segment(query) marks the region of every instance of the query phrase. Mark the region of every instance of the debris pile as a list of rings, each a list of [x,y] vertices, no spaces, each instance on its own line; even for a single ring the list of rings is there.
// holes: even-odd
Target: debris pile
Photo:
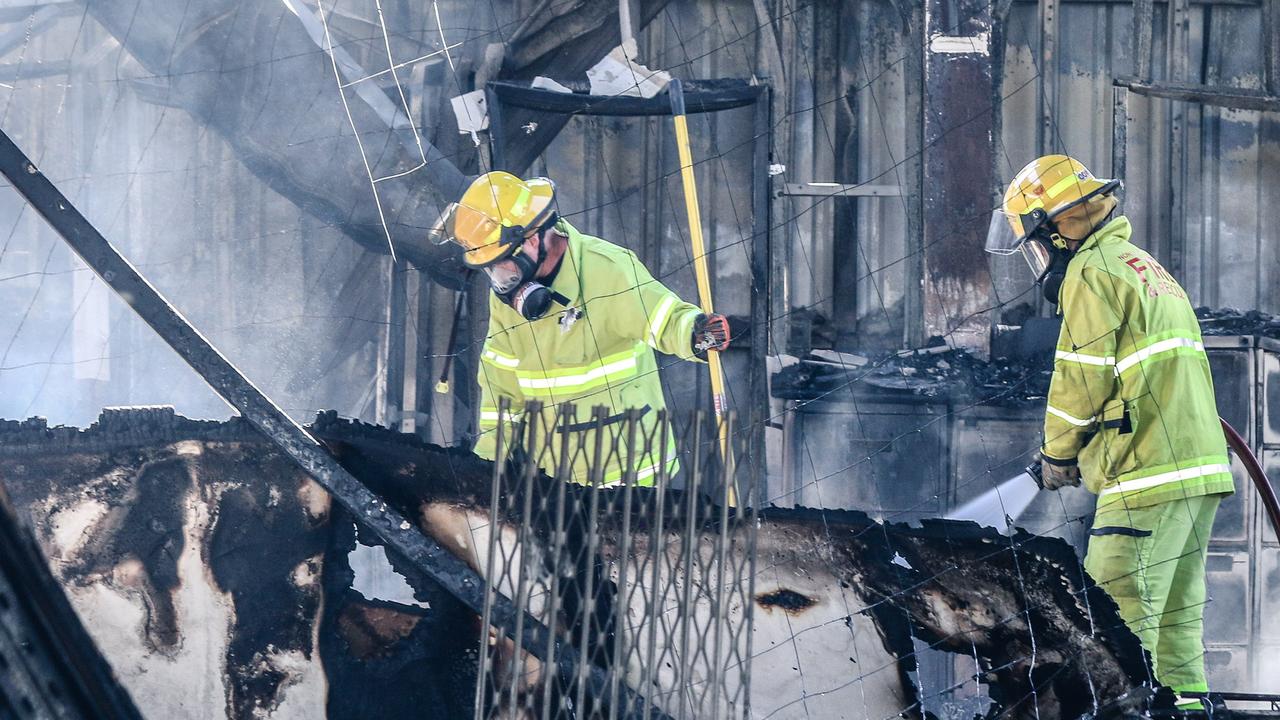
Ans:
[[[876,356],[816,349],[772,376],[772,393],[777,398],[803,401],[908,397],[916,397],[971,404],[1018,406],[1044,402],[1052,374],[1053,343],[1057,336],[1056,319],[1029,318],[1019,326],[999,325],[992,344],[993,360],[985,360],[963,349],[950,348],[940,337],[931,338],[929,345],[921,349],[886,353]],[[1204,336],[1253,335],[1280,340],[1280,317],[1256,310],[1196,308],[1196,312]]]
[[[1244,311],[1233,308],[1212,309],[1204,306],[1195,309],[1203,335],[1256,335],[1280,340],[1280,316],[1273,315],[1257,310]]]
[[[778,398],[808,401],[846,397],[850,394],[856,397],[914,396],[950,401],[999,405],[1021,405],[1042,402],[1047,393],[1052,372],[1051,353],[1040,360],[1001,357],[987,362],[966,350],[937,345],[919,350],[887,354],[876,360],[846,353],[817,352],[782,370],[773,377],[773,395]]]

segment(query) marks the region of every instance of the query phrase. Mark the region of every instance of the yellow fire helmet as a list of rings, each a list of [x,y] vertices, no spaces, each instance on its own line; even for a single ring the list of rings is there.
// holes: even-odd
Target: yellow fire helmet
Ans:
[[[1096,178],[1079,160],[1063,155],[1046,155],[1026,165],[1014,178],[1005,192],[1001,208],[993,213],[986,243],[986,251],[1003,256],[1021,250],[1034,271],[1040,274],[1049,262],[1049,248],[1027,240],[1040,235],[1043,241],[1063,250],[1067,248],[1066,241],[1053,229],[1052,221],[1064,212],[1095,197],[1112,193],[1122,185],[1119,180]]]
[[[518,252],[525,239],[543,227],[554,215],[555,185],[550,179],[538,177],[525,181],[507,172],[493,171],[482,175],[472,182],[459,201],[448,205],[432,229],[432,235],[439,242],[454,242],[464,248],[464,263],[471,268],[481,268],[509,257]]]

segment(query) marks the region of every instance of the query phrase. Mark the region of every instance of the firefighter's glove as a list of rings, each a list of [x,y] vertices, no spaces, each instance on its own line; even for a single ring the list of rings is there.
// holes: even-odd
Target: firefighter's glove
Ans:
[[[1057,490],[1063,487],[1080,485],[1081,481],[1078,466],[1074,460],[1064,461],[1049,458],[1041,454],[1041,486],[1048,490]]]
[[[726,317],[717,313],[709,315],[699,314],[694,323],[692,337],[692,349],[697,358],[706,360],[708,350],[723,351],[729,346],[730,338],[729,324]]]

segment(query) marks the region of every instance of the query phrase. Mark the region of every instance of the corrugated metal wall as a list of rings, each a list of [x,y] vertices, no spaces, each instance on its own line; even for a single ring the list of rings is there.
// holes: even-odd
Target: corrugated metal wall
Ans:
[[[1182,280],[1194,303],[1280,312],[1280,285],[1273,280],[1280,267],[1273,236],[1280,165],[1280,127],[1274,114],[1217,108],[1130,95],[1125,210],[1135,224],[1135,242],[1148,248]],[[1131,4],[1103,2],[1064,2],[1058,6],[1055,23],[1043,24],[1044,4],[1014,3],[1007,22],[1008,46],[1005,62],[1002,150],[1006,176],[1040,153],[1063,152],[1074,155],[1099,174],[1111,173],[1112,77],[1133,75]],[[1257,2],[1192,4],[1189,16],[1189,82],[1257,89],[1262,89],[1262,8]],[[1152,65],[1156,80],[1168,77],[1167,4],[1156,2]],[[1007,267],[994,263],[1006,293],[1023,280],[1021,273],[1008,280]],[[1174,168],[1175,146],[1183,145],[1185,162]],[[1185,132],[1173,127],[1175,113],[1184,117]],[[1182,202],[1174,200],[1174,183],[1184,188]],[[1048,37],[1054,51],[1047,58],[1043,47]]]

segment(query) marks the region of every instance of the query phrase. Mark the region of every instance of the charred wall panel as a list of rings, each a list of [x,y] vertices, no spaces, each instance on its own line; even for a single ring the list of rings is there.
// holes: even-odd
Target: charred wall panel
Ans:
[[[989,43],[993,21],[991,3],[976,2],[939,2],[927,0],[925,13],[927,45],[924,66],[923,173],[920,191],[923,199],[924,287],[924,326],[926,336],[941,336],[957,346],[988,349],[990,327],[986,312],[990,307],[992,285],[986,258],[975,251],[983,245],[997,187],[995,152],[992,140],[999,108],[983,99],[996,97],[996,75]]]
[[[858,509],[894,521],[925,517],[939,517],[944,511],[948,489],[948,423],[944,406],[926,403],[891,403],[843,399],[807,403],[797,418],[795,432],[794,473],[799,505],[810,507]]]
[[[107,412],[92,429],[47,428],[43,422],[0,422],[0,476],[13,501],[29,515],[53,571],[91,635],[147,718],[307,719],[454,718],[469,713],[474,668],[465,657],[477,647],[475,619],[438,587],[411,574],[422,608],[365,598],[353,589],[348,555],[355,540],[350,518],[332,520],[329,496],[243,422],[193,422],[164,411]]]
[[[909,157],[908,135],[919,129],[908,113],[908,94],[913,94],[919,79],[908,75],[912,65],[903,60],[916,50],[914,39],[906,34],[906,22],[894,4],[880,0],[858,0],[845,13],[853,18],[844,39],[846,48],[842,67],[849,77],[845,86],[853,119],[852,137],[848,141],[854,162],[849,176],[835,179],[839,182],[897,185],[906,193],[915,192]],[[853,272],[857,337],[845,346],[868,347],[895,347],[905,343],[908,324],[906,314],[913,311],[907,297],[919,294],[919,280],[910,259],[918,250],[918,239],[908,237],[908,205],[902,196],[858,198],[842,201],[853,205],[856,221],[853,228],[856,257],[840,259],[840,272]]]

